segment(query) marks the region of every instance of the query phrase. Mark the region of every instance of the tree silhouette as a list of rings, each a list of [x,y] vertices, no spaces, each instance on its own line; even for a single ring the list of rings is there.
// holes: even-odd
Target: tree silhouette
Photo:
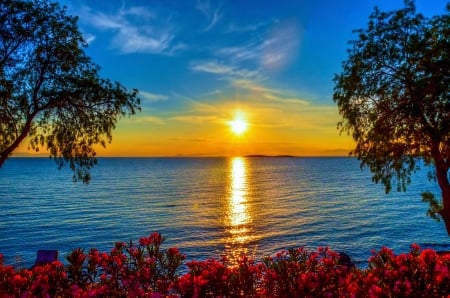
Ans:
[[[404,8],[389,12],[381,12],[377,7],[370,17],[367,29],[356,30],[359,39],[349,42],[352,46],[348,53],[348,59],[343,62],[343,71],[334,78],[335,86],[333,98],[344,120],[338,124],[342,132],[351,133],[356,143],[356,148],[350,153],[360,159],[362,167],[366,166],[370,168],[374,182],[384,184],[386,192],[390,191],[395,183],[399,191],[404,191],[411,180],[411,175],[423,164],[431,166],[430,177],[436,180],[442,192],[442,201],[438,201],[433,194],[428,192],[422,194],[423,200],[430,203],[428,215],[438,220],[442,217],[450,236],[450,188],[448,171],[450,164],[450,35],[450,4],[447,4],[446,13],[429,18],[417,13],[414,1],[406,0]]]
[[[45,146],[60,168],[67,165],[74,171],[74,180],[90,181],[89,171],[96,163],[94,145],[98,144],[102,146],[111,141],[111,133],[116,123],[122,116],[134,114],[141,106],[136,90],[129,91],[118,82],[112,82],[99,76],[99,67],[88,58],[83,50],[87,45],[78,29],[77,18],[66,14],[66,8],[45,0],[1,0],[0,6],[0,167],[18,146],[28,137],[30,149],[37,151]]]

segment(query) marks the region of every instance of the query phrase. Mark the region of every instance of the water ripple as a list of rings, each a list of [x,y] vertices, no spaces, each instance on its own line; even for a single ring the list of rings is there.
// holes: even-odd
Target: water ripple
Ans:
[[[425,216],[427,205],[420,202],[420,193],[425,190],[438,191],[437,186],[426,181],[424,173],[418,173],[407,193],[394,193],[386,195],[382,187],[371,182],[370,173],[360,170],[357,160],[346,158],[242,158],[238,161],[225,158],[194,158],[102,159],[93,172],[93,181],[88,185],[71,182],[69,170],[58,171],[52,160],[12,158],[0,169],[0,252],[4,254],[7,263],[30,267],[38,249],[58,249],[62,260],[75,247],[109,250],[115,241],[135,240],[157,230],[167,237],[167,246],[176,246],[191,259],[201,259],[223,255],[244,253],[260,257],[291,247],[303,246],[312,249],[322,246],[329,246],[338,251],[344,251],[359,263],[364,264],[373,249],[389,246],[397,252],[408,252],[411,242],[443,250],[450,247],[449,239],[442,223],[436,223]]]

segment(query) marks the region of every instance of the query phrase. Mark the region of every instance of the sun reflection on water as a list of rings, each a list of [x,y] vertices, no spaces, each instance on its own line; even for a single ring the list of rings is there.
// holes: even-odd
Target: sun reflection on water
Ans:
[[[247,164],[245,159],[241,157],[236,157],[231,160],[230,167],[228,208],[226,221],[227,225],[228,238],[226,240],[226,254],[232,264],[236,262],[240,255],[244,254],[248,254],[248,245],[252,237],[252,230],[250,225],[252,220],[249,203],[249,194],[247,174]]]
[[[232,160],[231,183],[230,214],[230,223],[232,227],[236,227],[245,224],[248,220],[247,208],[246,203],[247,190],[246,171],[245,164],[242,158],[235,158]]]

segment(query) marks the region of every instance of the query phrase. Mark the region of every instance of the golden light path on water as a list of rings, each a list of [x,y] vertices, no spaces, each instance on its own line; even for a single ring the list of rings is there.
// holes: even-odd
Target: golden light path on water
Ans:
[[[246,160],[240,157],[231,158],[229,177],[229,192],[227,218],[226,220],[227,226],[228,237],[226,241],[226,254],[231,263],[236,263],[240,255],[248,254],[248,243],[253,239],[251,225],[252,219],[249,198],[249,192],[247,172],[248,168]]]

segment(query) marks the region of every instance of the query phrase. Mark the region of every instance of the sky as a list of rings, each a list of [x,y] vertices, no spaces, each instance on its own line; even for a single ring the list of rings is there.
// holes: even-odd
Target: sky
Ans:
[[[138,88],[142,111],[131,117],[122,118],[113,132],[113,140],[106,149],[98,148],[99,156],[235,156],[252,154],[312,156],[326,156],[347,155],[355,146],[350,136],[340,134],[336,124],[341,120],[336,105],[332,100],[334,75],[340,72],[342,63],[347,57],[348,41],[357,38],[352,29],[365,28],[370,14],[377,5],[382,11],[403,8],[403,0],[344,0],[340,1],[322,0],[265,1],[211,0],[115,0],[109,1],[87,0],[60,0],[61,5],[66,5],[69,13],[79,17],[79,28],[88,44],[86,52],[101,69],[101,76],[120,82],[129,89]],[[428,16],[445,13],[446,0],[416,0],[417,10]],[[249,128],[239,135],[232,131],[230,125],[237,113]]]

